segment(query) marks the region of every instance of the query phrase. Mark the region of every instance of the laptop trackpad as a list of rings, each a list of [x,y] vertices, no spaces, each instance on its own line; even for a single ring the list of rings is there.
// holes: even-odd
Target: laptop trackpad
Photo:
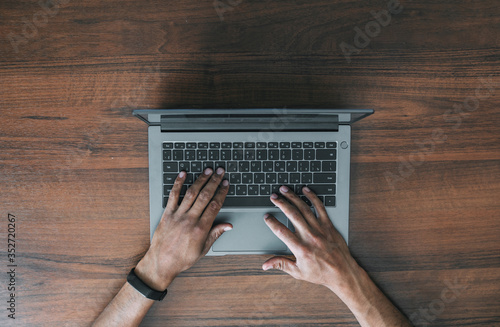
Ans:
[[[248,252],[271,253],[278,251],[287,251],[287,246],[278,238],[274,234],[264,221],[263,217],[265,213],[270,213],[286,226],[288,227],[288,218],[280,211],[269,211],[235,212],[220,212],[217,217],[214,223],[228,222],[232,224],[233,228],[231,231],[225,232],[219,238],[212,247],[212,251],[217,252]]]

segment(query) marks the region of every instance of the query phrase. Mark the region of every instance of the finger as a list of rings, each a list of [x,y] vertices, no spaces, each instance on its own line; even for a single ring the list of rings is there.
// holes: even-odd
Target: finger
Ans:
[[[312,190],[307,187],[303,187],[303,194],[310,200],[318,214],[319,221],[324,225],[333,225],[327,213],[323,203],[321,201]]]
[[[212,173],[212,168],[206,168],[202,174],[198,177],[191,187],[189,187],[179,208],[185,211],[189,210],[196,199],[200,191],[210,177]]]
[[[275,269],[283,271],[295,278],[298,278],[300,271],[295,262],[287,258],[279,256],[276,256],[266,261],[262,266],[263,270]]]
[[[229,180],[222,180],[221,186],[212,200],[205,209],[200,219],[200,223],[204,226],[211,226],[213,223],[223,204],[229,189]]]
[[[294,193],[291,189],[286,186],[280,186],[280,193],[299,210],[302,215],[309,224],[310,225],[319,228],[320,226],[317,218],[314,214],[309,206]]]
[[[169,194],[169,197],[167,202],[166,209],[170,210],[171,211],[175,211],[178,207],[178,202],[180,194],[181,189],[186,177],[186,173],[185,171],[181,171],[177,177],[171,190]]]
[[[290,250],[294,253],[298,251],[300,243],[296,235],[288,229],[285,225],[280,222],[273,216],[267,213],[264,217],[265,222],[267,225],[276,236],[287,245]]]
[[[290,203],[285,199],[280,197],[276,194],[273,193],[270,198],[273,203],[274,204],[281,209],[281,210],[290,220],[294,226],[297,231],[304,231],[309,228],[308,224],[301,213],[299,212],[297,208]]]
[[[216,169],[216,173],[212,175],[209,181],[204,186],[199,193],[194,203],[189,211],[198,217],[200,217],[203,212],[213,197],[221,181],[224,174],[224,169],[220,167]]]
[[[206,254],[217,239],[226,231],[228,231],[232,229],[232,225],[228,223],[223,223],[215,226],[210,230],[209,234],[205,243],[204,248],[202,252],[202,256],[205,256]]]

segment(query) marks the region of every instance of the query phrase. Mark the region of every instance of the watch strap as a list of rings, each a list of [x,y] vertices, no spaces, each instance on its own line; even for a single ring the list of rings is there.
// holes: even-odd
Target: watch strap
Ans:
[[[140,279],[135,273],[135,268],[133,268],[130,272],[127,277],[127,282],[132,286],[139,292],[144,296],[149,299],[158,301],[162,301],[164,297],[165,297],[167,293],[167,288],[163,291],[157,291],[151,288]]]

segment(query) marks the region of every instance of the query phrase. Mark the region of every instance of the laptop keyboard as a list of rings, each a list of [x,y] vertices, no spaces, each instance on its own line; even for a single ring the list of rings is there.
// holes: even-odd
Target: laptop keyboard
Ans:
[[[222,167],[226,170],[224,178],[230,181],[228,194],[224,203],[224,207],[266,207],[273,206],[268,197],[273,193],[278,193],[280,185],[286,185],[302,198],[308,205],[312,205],[301,192],[302,186],[307,186],[315,192],[326,206],[335,206],[337,157],[337,142],[164,142],[163,147],[163,207],[165,207],[170,191],[179,172],[183,170],[187,172],[186,181],[181,191],[181,200],[187,189],[207,167],[213,168]]]

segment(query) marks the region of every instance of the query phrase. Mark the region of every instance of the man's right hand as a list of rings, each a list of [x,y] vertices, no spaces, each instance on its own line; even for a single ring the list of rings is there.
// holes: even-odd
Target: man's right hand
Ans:
[[[295,261],[285,257],[274,257],[266,261],[262,266],[263,270],[274,269],[279,269],[298,279],[326,286],[336,294],[351,310],[362,326],[411,326],[404,316],[400,313],[375,285],[364,270],[357,263],[351,255],[346,243],[331,221],[322,202],[309,188],[303,187],[303,193],[311,202],[314,206],[317,216],[313,212],[310,207],[288,188],[282,185],[280,191],[282,198],[276,194],[271,195],[271,201],[282,210],[295,227],[295,234],[270,214],[264,217],[266,223],[277,237],[285,243],[295,256]]]

